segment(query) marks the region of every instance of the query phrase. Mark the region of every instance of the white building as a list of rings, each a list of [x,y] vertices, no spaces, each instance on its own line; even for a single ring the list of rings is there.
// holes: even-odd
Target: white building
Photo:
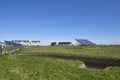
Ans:
[[[12,42],[23,45],[24,46],[39,46],[40,45],[40,41],[36,40],[12,40]]]
[[[12,40],[12,42],[16,42],[14,43],[20,44],[24,46],[39,46],[40,45],[40,41],[36,40]]]

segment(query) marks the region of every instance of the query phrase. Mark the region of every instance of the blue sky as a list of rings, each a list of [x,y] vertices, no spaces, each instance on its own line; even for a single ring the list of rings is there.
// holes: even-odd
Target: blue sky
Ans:
[[[99,44],[99,43],[108,44],[120,44],[120,0],[0,0],[0,39],[1,41],[6,40],[18,39],[23,40],[34,40],[51,41],[74,41],[74,39],[79,38],[85,38]]]

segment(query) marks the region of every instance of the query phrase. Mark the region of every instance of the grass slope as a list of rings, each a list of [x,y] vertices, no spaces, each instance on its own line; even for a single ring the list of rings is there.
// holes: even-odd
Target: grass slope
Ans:
[[[111,67],[107,68],[104,70],[98,70],[100,71],[95,70],[83,69],[78,68],[81,63],[82,65],[82,62],[78,61],[69,60],[61,59],[52,58],[40,57],[36,57],[20,56],[6,55],[8,56],[4,56],[0,57],[0,72],[1,72],[0,76],[0,80],[120,80],[120,67]]]
[[[55,54],[70,55],[85,56],[96,57],[112,58],[116,58],[120,59],[120,46],[47,46],[41,47],[43,46],[39,47],[40,46],[36,47],[26,47],[20,48],[22,49],[18,52],[16,53],[20,53],[25,54],[25,53],[34,54]]]

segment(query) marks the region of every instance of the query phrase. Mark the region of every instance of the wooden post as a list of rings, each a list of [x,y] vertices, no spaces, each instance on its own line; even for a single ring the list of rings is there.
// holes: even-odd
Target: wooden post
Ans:
[[[0,55],[2,55],[2,43],[0,43]]]
[[[0,45],[0,55],[2,55],[2,47]]]

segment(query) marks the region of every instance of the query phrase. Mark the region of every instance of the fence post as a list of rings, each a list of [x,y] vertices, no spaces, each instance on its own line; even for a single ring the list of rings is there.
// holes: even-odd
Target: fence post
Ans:
[[[2,55],[2,47],[0,45],[0,55]]]
[[[0,45],[0,55],[2,55],[3,44],[1,42]]]

